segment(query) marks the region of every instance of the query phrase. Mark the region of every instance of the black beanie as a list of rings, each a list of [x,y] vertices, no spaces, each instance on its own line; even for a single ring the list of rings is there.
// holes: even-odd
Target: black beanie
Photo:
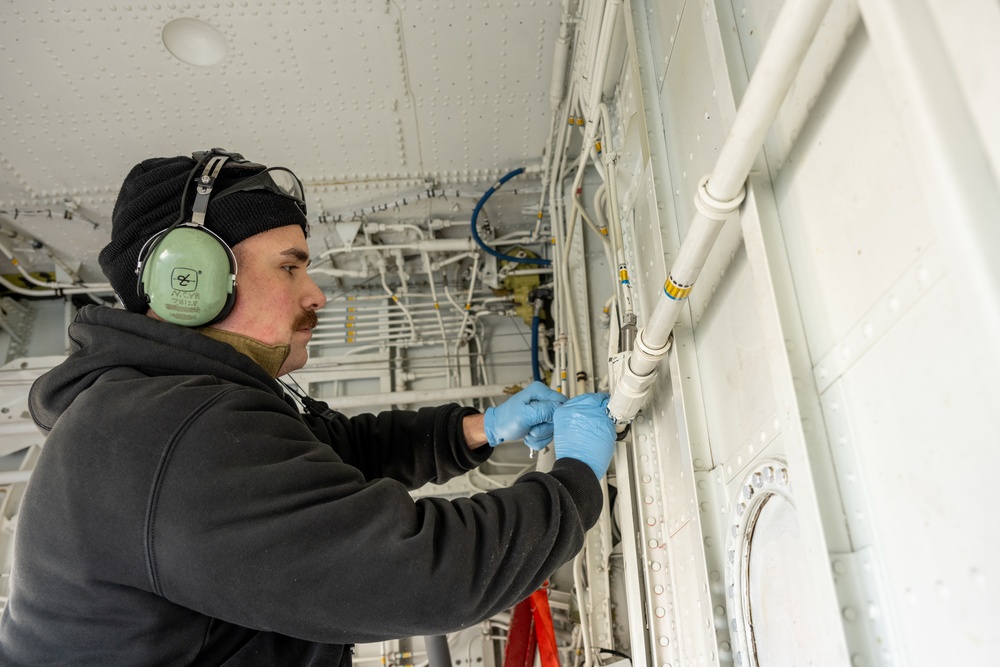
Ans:
[[[145,313],[149,306],[137,293],[136,267],[141,249],[148,239],[173,224],[179,217],[184,187],[196,163],[191,157],[180,156],[171,158],[151,158],[136,165],[125,178],[113,210],[111,240],[99,255],[100,266],[124,306],[131,312]],[[231,247],[250,236],[286,225],[297,224],[306,229],[307,220],[293,200],[264,190],[232,193],[220,200],[210,199],[204,224]],[[231,166],[227,163],[220,172],[212,191],[217,193],[244,179],[263,171],[264,167],[241,165]],[[191,210],[196,197],[195,186],[192,180],[185,204],[185,221],[190,220]]]

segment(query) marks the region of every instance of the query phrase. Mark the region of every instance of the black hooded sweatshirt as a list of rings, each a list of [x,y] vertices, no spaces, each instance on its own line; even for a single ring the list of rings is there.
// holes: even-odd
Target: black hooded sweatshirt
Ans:
[[[455,405],[325,420],[301,414],[277,383],[246,355],[194,331],[108,307],[86,307],[69,328],[74,354],[35,383],[29,396],[33,419],[49,435],[24,497],[16,534],[10,598],[0,620],[0,665],[349,665],[349,644],[448,632],[482,621],[522,599],[580,550],[585,531],[596,522],[602,503],[599,483],[588,465],[572,459],[558,460],[552,473],[526,473],[510,487],[451,501],[438,498],[413,499],[407,491],[429,482],[440,483],[474,468],[489,457],[489,446],[471,450],[462,437],[461,418],[475,411]]]

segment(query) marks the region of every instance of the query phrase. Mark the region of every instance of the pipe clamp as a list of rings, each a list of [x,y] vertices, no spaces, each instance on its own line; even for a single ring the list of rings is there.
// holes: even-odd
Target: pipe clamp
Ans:
[[[730,200],[720,200],[715,198],[708,192],[707,187],[711,174],[706,174],[699,182],[694,202],[699,212],[711,219],[723,222],[728,216],[739,208],[745,197],[746,191],[745,186],[742,186],[736,196]]]
[[[639,349],[642,353],[651,359],[660,360],[669,350],[673,340],[672,332],[662,347],[654,348],[645,343],[644,335],[647,329],[643,328],[638,333],[635,340],[635,348]]]

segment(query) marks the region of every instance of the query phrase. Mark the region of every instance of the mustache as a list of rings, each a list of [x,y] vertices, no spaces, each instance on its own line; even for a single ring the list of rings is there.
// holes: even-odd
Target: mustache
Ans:
[[[305,328],[314,329],[318,324],[318,317],[314,311],[303,311],[303,313],[298,316],[294,324],[294,330],[304,329]]]

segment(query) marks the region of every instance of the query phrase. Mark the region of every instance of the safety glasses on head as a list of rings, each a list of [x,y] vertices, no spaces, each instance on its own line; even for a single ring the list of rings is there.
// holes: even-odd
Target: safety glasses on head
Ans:
[[[307,213],[303,189],[301,182],[291,170],[281,167],[272,167],[240,181],[228,188],[214,195],[212,200],[217,201],[229,195],[240,192],[259,190],[267,191],[293,200],[298,206],[304,217]],[[242,167],[245,165],[236,165]]]

